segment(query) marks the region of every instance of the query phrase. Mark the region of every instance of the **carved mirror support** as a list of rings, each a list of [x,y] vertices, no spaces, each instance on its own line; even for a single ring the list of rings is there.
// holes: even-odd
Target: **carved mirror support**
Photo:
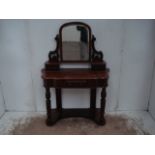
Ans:
[[[90,63],[92,67],[92,69],[97,69],[95,70],[104,69],[105,67],[105,63],[103,60],[103,55],[102,51],[97,51],[95,47],[95,43],[96,39],[94,35],[92,35],[92,32],[90,26],[84,23],[80,22],[71,22],[62,25],[59,30],[59,34],[55,37],[56,43],[56,48],[54,51],[50,51],[49,54],[49,62],[53,62],[57,63],[57,67],[54,67],[58,69],[60,67],[58,67],[60,63]]]

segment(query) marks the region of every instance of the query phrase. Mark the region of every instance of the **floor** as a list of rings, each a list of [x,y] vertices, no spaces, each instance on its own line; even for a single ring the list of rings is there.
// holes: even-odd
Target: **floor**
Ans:
[[[45,112],[6,112],[0,120],[0,134],[2,135],[15,134],[83,134],[81,135],[90,134],[134,134],[132,135],[139,134],[155,134],[155,122],[148,112],[144,111],[119,111],[117,112],[110,112],[106,114],[107,120],[107,125],[103,127],[99,127],[89,120],[81,118],[73,118],[65,119],[57,123],[55,126],[51,127],[47,127],[44,122],[46,116]],[[40,126],[42,129],[38,130],[38,126]],[[30,124],[27,127],[26,124]],[[26,132],[30,130],[32,131],[28,132]],[[124,127],[126,126],[127,128]]]

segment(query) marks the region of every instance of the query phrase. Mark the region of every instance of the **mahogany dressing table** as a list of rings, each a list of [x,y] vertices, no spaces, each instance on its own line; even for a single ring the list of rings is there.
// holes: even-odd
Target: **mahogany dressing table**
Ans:
[[[106,64],[103,58],[103,53],[95,49],[94,43],[96,39],[92,34],[90,26],[84,23],[80,22],[71,22],[62,25],[59,30],[59,34],[55,38],[57,45],[55,51],[50,51],[48,56],[49,60],[45,63],[45,67],[42,70],[42,77],[46,93],[45,92],[46,102],[47,117],[46,124],[50,126],[57,122],[60,119],[70,117],[83,117],[88,118],[94,121],[101,126],[105,124],[104,112],[105,113],[106,94],[106,90],[109,72],[110,71],[106,68]],[[62,88],[90,88],[90,107],[88,108],[64,109],[62,105],[62,101],[61,92]],[[62,64],[87,64],[91,67],[87,68],[61,68]],[[51,104],[51,99],[50,88],[55,88],[56,98],[56,109],[52,109]],[[100,108],[96,108],[96,88],[102,88],[101,93]]]

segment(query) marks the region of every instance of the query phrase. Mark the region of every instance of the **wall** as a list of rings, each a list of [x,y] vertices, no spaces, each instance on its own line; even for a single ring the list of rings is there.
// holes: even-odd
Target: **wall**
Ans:
[[[154,65],[154,70],[152,78],[152,84],[150,97],[149,106],[149,111],[154,119],[155,119],[155,63]]]
[[[148,105],[149,97],[149,93],[151,85],[151,81],[153,66],[154,45],[153,41],[154,33],[154,20],[79,20],[87,23],[91,26],[93,33],[97,37],[96,48],[103,51],[106,62],[107,60],[107,65],[110,69],[110,74],[109,85],[107,91],[107,102],[106,111],[127,110],[146,110]],[[49,51],[55,49],[55,43],[54,38],[58,32],[59,28],[62,24],[72,20],[0,20],[0,42],[2,43],[0,47],[0,59],[1,73],[3,73],[2,82],[4,86],[4,95],[6,100],[7,110],[28,111],[45,111],[45,105],[44,90],[40,71],[43,67]],[[89,89],[82,90],[72,89],[74,90],[67,89],[63,89],[63,103],[64,107],[89,107]],[[55,93],[53,89],[51,89],[52,95],[52,105],[55,106]],[[100,89],[98,89],[97,100],[98,107],[99,106],[100,96]]]
[[[0,119],[1,117],[5,112],[4,97],[3,99],[2,86],[0,81]]]
[[[5,100],[7,110],[10,111],[34,111],[33,90],[32,86],[31,69],[32,67],[30,62],[31,62],[28,42],[27,29],[27,22],[24,20],[0,20],[0,68],[1,78]]]
[[[120,85],[120,89],[119,102],[118,109],[121,110],[128,110],[126,109],[135,110],[146,110],[148,107],[149,98],[150,94],[151,83],[152,77],[153,67],[155,56],[155,44],[154,46],[155,38],[155,28],[154,21],[140,20],[127,20],[125,23],[126,32],[125,32],[123,49],[122,54],[122,59]]]

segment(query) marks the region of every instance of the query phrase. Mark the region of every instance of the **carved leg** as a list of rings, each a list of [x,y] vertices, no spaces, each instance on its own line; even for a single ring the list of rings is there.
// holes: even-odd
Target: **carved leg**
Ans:
[[[91,111],[91,115],[94,119],[95,114],[96,104],[96,88],[93,88],[89,91],[91,91],[90,94],[90,107]]]
[[[104,115],[105,111],[105,106],[106,92],[106,88],[102,88],[101,93],[101,104],[100,113],[99,124],[104,125],[105,123]]]
[[[47,117],[46,124],[49,125],[51,124],[51,103],[50,96],[51,98],[50,92],[50,88],[48,87],[44,88],[46,89],[45,95],[46,99],[46,103]]]

